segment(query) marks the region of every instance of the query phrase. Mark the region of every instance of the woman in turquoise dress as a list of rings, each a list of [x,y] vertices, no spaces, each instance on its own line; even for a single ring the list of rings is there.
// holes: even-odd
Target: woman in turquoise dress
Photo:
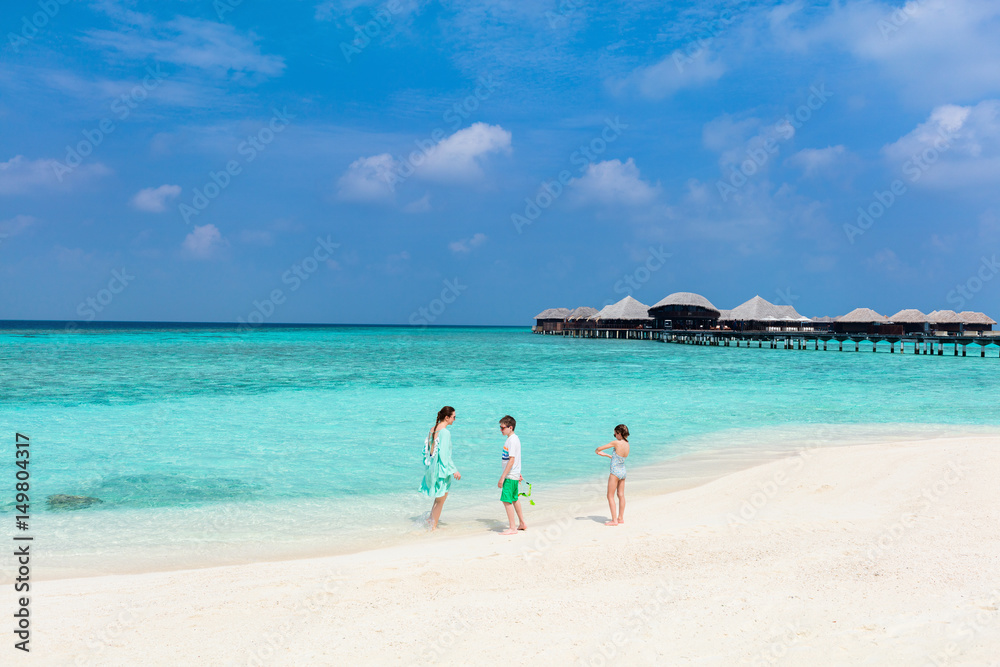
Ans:
[[[436,423],[425,441],[424,456],[425,471],[420,490],[424,495],[434,500],[430,515],[431,530],[436,530],[441,513],[453,479],[460,480],[462,476],[453,463],[451,437],[447,427],[454,423],[456,415],[453,407],[445,406],[438,413]]]

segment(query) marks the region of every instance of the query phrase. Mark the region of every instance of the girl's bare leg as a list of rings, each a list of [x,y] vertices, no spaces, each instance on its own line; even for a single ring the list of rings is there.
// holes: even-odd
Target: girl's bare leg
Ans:
[[[624,523],[625,499],[625,480],[623,479],[618,482],[617,489],[617,493],[619,509],[617,520],[619,524]]]
[[[437,498],[435,498],[432,508],[430,517],[431,529],[436,531],[443,506],[448,494],[446,493],[445,495]]]
[[[618,523],[616,519],[616,515],[615,498],[617,486],[619,481],[618,478],[613,475],[609,475],[607,493],[607,497],[609,504],[611,520],[605,523],[605,525],[612,526],[616,526]]]

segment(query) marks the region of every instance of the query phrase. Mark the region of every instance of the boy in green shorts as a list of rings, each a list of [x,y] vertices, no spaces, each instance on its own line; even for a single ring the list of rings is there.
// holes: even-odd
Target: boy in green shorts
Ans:
[[[500,535],[515,535],[517,531],[526,529],[519,497],[519,482],[521,478],[521,444],[518,436],[514,434],[516,423],[515,419],[506,414],[500,421],[501,432],[507,437],[502,452],[502,461],[505,466],[497,487],[502,489],[501,497],[509,522],[509,528]],[[515,512],[520,525],[515,526]]]

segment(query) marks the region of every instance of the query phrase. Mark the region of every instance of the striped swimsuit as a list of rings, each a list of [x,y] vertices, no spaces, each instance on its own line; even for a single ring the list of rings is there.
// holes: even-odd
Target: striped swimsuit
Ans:
[[[624,480],[626,476],[625,459],[617,454],[616,450],[612,448],[611,455],[610,473],[620,480]]]

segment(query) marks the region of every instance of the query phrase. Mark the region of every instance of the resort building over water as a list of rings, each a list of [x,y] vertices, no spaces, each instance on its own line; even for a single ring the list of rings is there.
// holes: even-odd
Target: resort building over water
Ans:
[[[766,330],[771,327],[782,326],[800,327],[802,323],[813,323],[810,319],[799,314],[792,305],[782,306],[770,303],[758,295],[731,310],[722,310],[719,320],[720,325],[735,330],[743,331],[748,330]]]
[[[653,323],[653,318],[649,315],[650,307],[627,295],[621,300],[613,304],[606,306],[589,318],[598,328],[619,329],[634,329],[650,327]]]
[[[678,292],[667,296],[649,309],[649,314],[654,318],[656,328],[663,329],[710,329],[717,325],[721,312],[706,298],[698,294],[687,292]]]
[[[710,345],[761,346],[783,349],[827,348],[831,341],[843,351],[845,342],[852,342],[858,352],[862,341],[870,342],[874,352],[880,343],[888,343],[890,352],[895,352],[897,343],[901,352],[908,346],[916,354],[943,354],[945,344],[956,355],[966,356],[966,345],[977,344],[983,357],[989,345],[1000,347],[1000,332],[992,331],[996,321],[981,312],[937,310],[926,315],[916,309],[904,309],[889,318],[869,308],[857,308],[842,316],[810,318],[799,314],[792,305],[776,305],[757,295],[730,310],[719,310],[703,295],[676,291],[649,307],[629,296],[598,311],[590,307],[546,309],[537,315],[533,332],[577,337],[656,340]]]
[[[546,333],[553,332],[559,332],[563,330],[566,321],[571,311],[566,308],[549,308],[537,314],[534,319],[536,319],[538,332],[542,332]]]

